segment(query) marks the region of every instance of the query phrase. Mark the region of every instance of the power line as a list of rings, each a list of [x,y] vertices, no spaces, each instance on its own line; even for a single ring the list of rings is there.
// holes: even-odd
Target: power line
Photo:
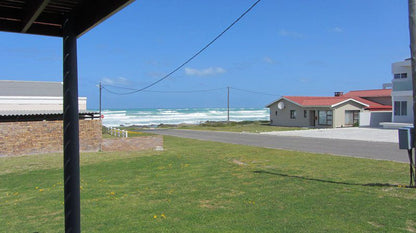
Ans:
[[[143,90],[143,92],[152,93],[173,93],[177,94],[184,93],[196,93],[207,92],[211,92],[225,89],[225,87],[221,88],[208,89],[192,90],[188,90],[170,91],[155,91]],[[110,90],[107,88],[104,87],[108,86],[106,87],[111,87],[123,89],[132,90],[136,90],[136,89],[125,87],[110,85],[102,85],[102,88],[109,92],[109,93],[119,95],[128,95],[128,93],[115,92],[115,91]]]
[[[232,89],[236,90],[250,93],[255,94],[265,95],[272,96],[279,96],[279,95],[267,93],[256,91],[242,89],[230,87]]]
[[[213,92],[215,91],[231,89],[244,92],[248,92],[248,93],[261,95],[274,96],[276,97],[280,95],[273,94],[257,91],[243,89],[231,87],[223,87],[219,88],[210,89],[190,90],[185,90],[165,91],[153,91],[143,90],[143,92],[152,93],[171,93],[173,94],[190,93]],[[109,93],[119,95],[128,95],[128,93],[125,93],[113,91],[105,87],[110,87],[123,89],[132,90],[133,88],[117,86],[113,85],[102,85],[102,88],[109,92]]]
[[[163,77],[156,81],[142,88],[138,89],[134,89],[134,90],[129,92],[123,93],[123,95],[133,94],[138,92],[143,91],[170,77],[173,74],[182,68],[200,54],[210,46],[226,32],[232,27],[242,18],[258,4],[261,0],[258,0],[253,4],[242,14],[235,20],[224,30],[206,45],[196,53],[187,60],[172,71]],[[122,93],[118,94],[122,95]]]

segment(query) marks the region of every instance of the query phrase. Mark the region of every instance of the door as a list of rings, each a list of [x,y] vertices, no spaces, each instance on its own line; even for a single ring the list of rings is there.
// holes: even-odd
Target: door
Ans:
[[[310,118],[309,119],[310,122],[309,125],[315,127],[315,112],[314,110],[310,110],[309,113]]]

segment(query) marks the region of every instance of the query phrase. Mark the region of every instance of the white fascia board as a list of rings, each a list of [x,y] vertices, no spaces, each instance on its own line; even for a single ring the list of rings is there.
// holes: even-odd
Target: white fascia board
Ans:
[[[413,96],[413,92],[411,91],[392,91],[391,96]]]
[[[0,99],[48,99],[52,100],[57,99],[59,100],[64,98],[62,97],[58,97],[42,96],[0,96]],[[78,97],[78,99],[82,100],[87,99],[87,97]]]
[[[278,99],[267,105],[265,106],[268,108],[270,108],[270,106],[278,102],[284,98],[282,97]]]
[[[352,101],[362,105],[366,107],[368,107],[370,106],[354,99],[351,98],[340,102],[330,106],[332,107],[332,108],[347,102],[350,101]]]
[[[62,97],[58,97],[42,96],[0,96],[0,99],[17,99],[19,100],[24,99],[22,100],[29,99],[40,99],[55,100],[59,100],[64,98]]]
[[[293,101],[284,97],[281,97],[281,98],[275,101],[268,105],[265,106],[268,108],[270,108],[270,106],[282,100],[285,100],[291,103],[301,107],[305,107],[302,105],[300,105],[300,104]]]

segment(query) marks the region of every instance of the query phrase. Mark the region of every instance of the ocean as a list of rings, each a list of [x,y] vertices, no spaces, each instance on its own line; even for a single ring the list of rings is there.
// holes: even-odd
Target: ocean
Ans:
[[[135,125],[146,126],[155,126],[161,124],[179,124],[183,123],[190,124],[197,124],[208,121],[227,121],[227,108],[180,108],[178,109],[136,109],[114,110],[103,110],[101,115],[104,115],[103,121],[103,125],[108,127],[127,126]],[[230,108],[230,121],[246,121],[269,120],[269,109],[265,108]]]

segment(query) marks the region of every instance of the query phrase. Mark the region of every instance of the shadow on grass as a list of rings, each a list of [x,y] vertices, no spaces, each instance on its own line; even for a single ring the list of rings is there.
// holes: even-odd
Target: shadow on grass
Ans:
[[[415,186],[407,186],[397,185],[385,183],[376,183],[360,184],[356,183],[342,182],[327,180],[312,178],[310,178],[299,176],[285,174],[274,172],[265,171],[259,170],[253,171],[253,172],[259,174],[266,174],[284,177],[300,179],[305,180],[321,182],[335,184],[348,185],[359,186],[363,186],[382,187],[398,187],[411,188],[415,188]]]

